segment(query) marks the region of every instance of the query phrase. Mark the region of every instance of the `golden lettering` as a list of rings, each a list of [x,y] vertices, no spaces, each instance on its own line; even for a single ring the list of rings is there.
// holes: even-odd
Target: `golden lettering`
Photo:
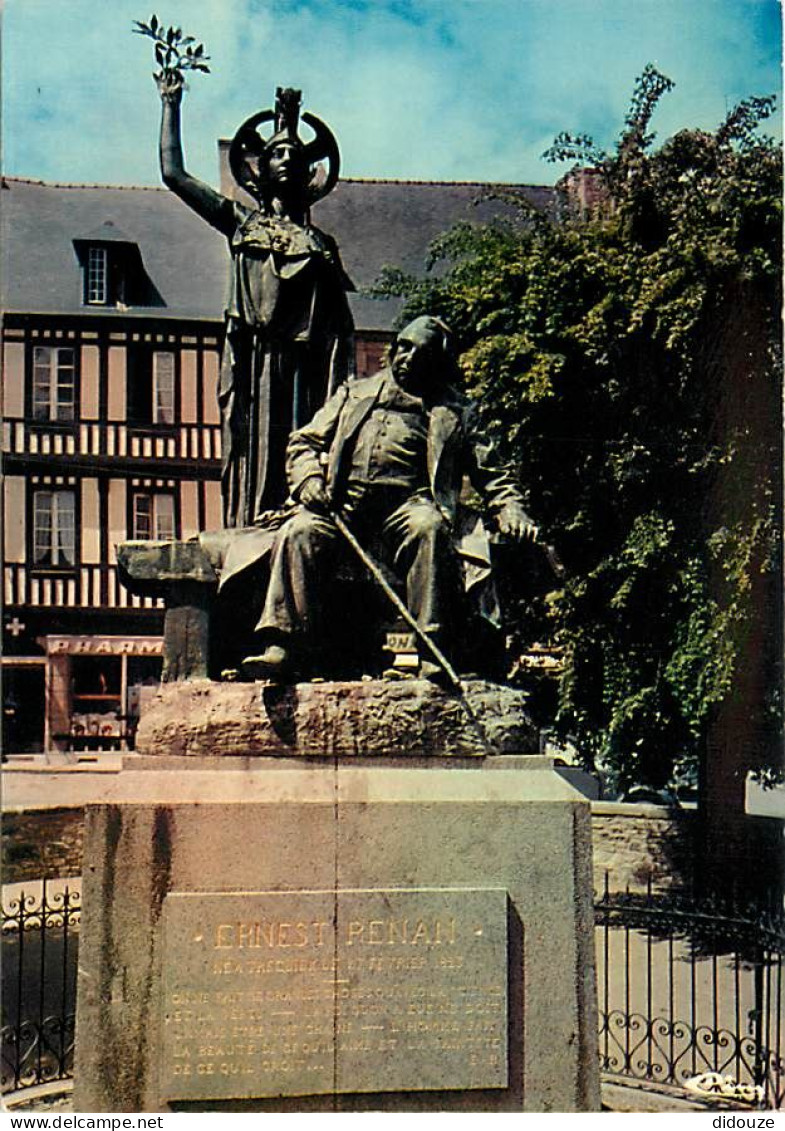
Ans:
[[[389,931],[388,944],[393,945],[396,943],[406,944],[408,941],[408,919],[394,920],[389,921]]]
[[[382,934],[384,927],[384,921],[380,920],[371,920],[368,925],[368,936],[367,941],[369,945],[381,945],[384,941]]]
[[[383,920],[353,920],[348,923],[345,945],[390,946],[419,946],[432,947],[455,944],[456,938],[455,920],[451,919],[444,921],[437,918],[432,920],[417,920],[413,925],[408,918]]]
[[[418,922],[411,940],[411,945],[418,945],[422,940],[426,945],[430,945],[427,928],[423,920],[418,921]]]
[[[264,947],[271,949],[303,949],[310,946],[324,947],[324,929],[330,925],[324,921],[299,921],[295,922],[266,920],[258,922],[221,923],[216,926],[215,933],[214,949],[258,949]],[[364,927],[360,924],[361,934]]]
[[[255,924],[237,923],[237,945],[239,949],[248,946],[252,947],[259,944],[253,940],[258,939],[258,930],[259,924]]]
[[[348,936],[346,940],[346,945],[349,946],[353,945],[355,941],[362,943],[364,931],[364,924],[359,921],[350,921],[348,931]]]
[[[294,924],[286,922],[282,922],[278,924],[276,942],[278,947],[285,948],[297,947],[298,948],[306,947],[309,941],[308,926],[305,922],[300,921]]]
[[[214,944],[214,949],[225,948],[232,948],[234,945],[232,938],[233,924],[218,924],[216,928],[216,940]],[[229,937],[230,941],[223,941],[226,937],[226,932],[230,932]]]

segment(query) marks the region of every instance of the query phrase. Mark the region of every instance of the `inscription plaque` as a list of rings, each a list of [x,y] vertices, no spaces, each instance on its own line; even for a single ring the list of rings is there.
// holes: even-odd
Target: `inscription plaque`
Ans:
[[[507,894],[501,889],[419,889],[415,890],[344,890],[336,892],[172,893],[165,898],[163,912],[163,1045],[161,1095],[170,1100],[257,1098],[337,1093],[500,1088],[507,1087]]]

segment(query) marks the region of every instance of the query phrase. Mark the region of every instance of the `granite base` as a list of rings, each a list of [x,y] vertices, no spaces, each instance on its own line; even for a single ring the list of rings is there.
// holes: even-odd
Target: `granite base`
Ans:
[[[260,769],[210,769],[124,770],[111,802],[87,808],[75,1071],[75,1109],[83,1112],[208,1111],[582,1111],[599,1109],[589,806],[544,758],[492,757],[461,765],[435,760],[413,766],[322,760],[259,760]]]

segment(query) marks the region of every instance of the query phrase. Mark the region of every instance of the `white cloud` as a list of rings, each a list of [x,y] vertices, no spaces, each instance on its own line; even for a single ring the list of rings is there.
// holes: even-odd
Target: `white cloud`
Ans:
[[[307,107],[330,123],[340,140],[347,175],[428,179],[550,180],[554,173],[538,157],[559,129],[592,132],[600,143],[611,144],[621,126],[635,77],[652,60],[677,82],[677,90],[663,100],[654,124],[662,138],[686,125],[715,126],[729,105],[745,95],[779,90],[780,28],[777,0],[455,0],[233,0],[167,0],[164,8],[149,0],[164,23],[179,23],[205,42],[213,60],[213,74],[194,76],[183,115],[188,165],[199,177],[216,180],[215,139],[232,133],[246,116],[272,102],[275,85],[302,86]],[[4,132],[6,169],[12,173],[61,180],[156,183],[158,102],[152,79],[151,43],[131,33],[132,20],[150,18],[137,0],[6,0]]]

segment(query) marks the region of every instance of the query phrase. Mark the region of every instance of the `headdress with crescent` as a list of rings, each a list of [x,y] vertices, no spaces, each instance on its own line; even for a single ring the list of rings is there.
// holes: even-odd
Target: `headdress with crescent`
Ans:
[[[307,112],[302,114],[302,120],[314,133],[313,139],[305,143],[298,135],[298,125],[300,114],[301,92],[290,88],[277,88],[275,110],[263,110],[247,119],[236,132],[229,149],[229,164],[236,182],[264,205],[263,190],[258,173],[258,164],[274,146],[285,143],[298,147],[306,163],[314,170],[305,191],[307,207],[326,196],[336,185],[341,165],[337,142],[331,130],[322,120]],[[266,138],[259,128],[270,122],[274,123],[273,133]],[[327,162],[326,176],[318,166],[320,162]]]

